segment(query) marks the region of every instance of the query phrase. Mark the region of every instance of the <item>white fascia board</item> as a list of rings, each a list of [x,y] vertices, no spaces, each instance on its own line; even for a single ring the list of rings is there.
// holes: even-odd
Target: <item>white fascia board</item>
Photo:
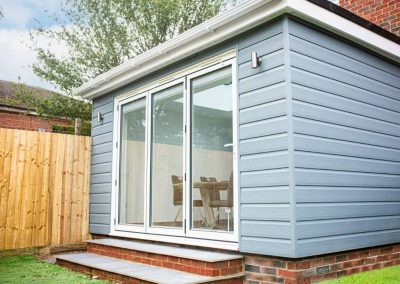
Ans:
[[[282,10],[283,2],[279,0],[252,0],[243,4],[209,20],[154,48],[98,76],[92,80],[75,89],[73,93],[87,99],[91,99],[116,89],[142,77],[147,74],[176,62],[195,53],[215,45],[267,20],[269,15],[273,19],[272,12]]]
[[[285,13],[291,14],[322,27],[362,45],[378,53],[400,63],[400,45],[393,42],[373,32],[306,0],[252,0],[244,3],[193,28],[170,40],[98,76],[75,90],[74,94],[90,99],[100,96],[136,80],[154,71],[165,67],[196,53],[216,45],[241,33]]]

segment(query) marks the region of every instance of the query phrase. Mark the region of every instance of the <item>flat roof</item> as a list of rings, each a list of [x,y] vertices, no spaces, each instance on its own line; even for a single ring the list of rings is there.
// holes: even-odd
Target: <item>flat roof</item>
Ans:
[[[326,0],[249,0],[212,18],[197,26],[133,58],[85,83],[72,92],[87,99],[92,99],[110,92],[139,79],[154,71],[170,65],[201,51],[209,48],[284,14],[290,14],[328,30],[351,41],[361,45],[395,62],[400,63],[400,42],[398,37],[369,22]]]
[[[347,19],[365,28],[382,36],[399,44],[400,44],[400,37],[393,33],[392,33],[385,29],[357,15],[342,7],[335,4],[330,1],[326,0],[308,0],[308,1],[318,5],[323,8],[329,10],[329,11]]]

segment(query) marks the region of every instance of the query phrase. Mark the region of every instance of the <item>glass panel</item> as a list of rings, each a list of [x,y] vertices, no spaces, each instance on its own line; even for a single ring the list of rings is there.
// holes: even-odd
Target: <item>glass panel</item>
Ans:
[[[182,179],[183,173],[183,118],[184,114],[183,109],[183,85],[181,84],[153,94],[152,99],[152,142],[151,147],[152,151],[151,168],[151,222],[152,226],[163,227],[182,227],[183,193],[184,188]]]
[[[191,154],[192,162],[191,166],[192,188],[191,198],[192,204],[192,228],[221,231],[233,231],[233,152],[232,113],[232,78],[231,67],[227,67],[191,80],[192,100],[192,121]]]
[[[145,181],[145,147],[146,113],[146,100],[143,98],[121,106],[121,134],[120,145],[121,149],[120,156],[120,168],[119,209],[119,224],[127,224],[144,225],[144,203]]]

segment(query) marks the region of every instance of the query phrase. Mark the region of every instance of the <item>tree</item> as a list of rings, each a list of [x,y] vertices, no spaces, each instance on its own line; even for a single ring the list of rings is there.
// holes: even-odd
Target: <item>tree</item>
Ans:
[[[35,110],[40,116],[50,118],[58,118],[63,117],[71,119],[71,126],[69,127],[53,125],[58,131],[74,133],[74,120],[77,118],[81,118],[82,122],[82,134],[86,135],[90,135],[91,109],[91,104],[87,102],[68,96],[64,96],[59,94],[33,87],[30,87],[20,82],[18,83],[14,83],[13,88],[13,94],[12,98],[5,99],[1,99],[0,102],[2,101],[8,105],[15,106],[22,106],[30,110]]]
[[[72,90],[86,81],[163,42],[217,14],[226,7],[228,0],[92,0],[71,0],[64,1],[61,11],[61,17],[55,17],[56,22],[60,25],[61,29],[46,29],[40,28],[32,31],[31,36],[33,47],[37,54],[38,62],[32,66],[35,74],[43,79],[56,85],[61,91],[70,94]],[[61,57],[57,56],[50,46],[45,48],[39,47],[37,39],[43,35],[64,44],[68,47],[68,53]]]
[[[80,118],[84,120],[91,120],[91,107],[90,103],[80,100],[75,99],[69,96],[65,96],[54,93],[44,96],[39,95],[32,89],[21,83],[15,83],[14,93],[15,97],[12,101],[17,104],[23,104],[26,108],[35,110],[40,115],[54,118],[61,117],[67,117],[73,120],[76,118]]]

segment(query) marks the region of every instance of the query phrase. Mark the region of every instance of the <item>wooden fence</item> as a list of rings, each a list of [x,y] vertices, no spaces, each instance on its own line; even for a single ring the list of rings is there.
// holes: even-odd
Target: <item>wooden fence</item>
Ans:
[[[88,238],[88,209],[91,141],[91,137],[0,128],[0,250],[75,243],[81,242]]]

